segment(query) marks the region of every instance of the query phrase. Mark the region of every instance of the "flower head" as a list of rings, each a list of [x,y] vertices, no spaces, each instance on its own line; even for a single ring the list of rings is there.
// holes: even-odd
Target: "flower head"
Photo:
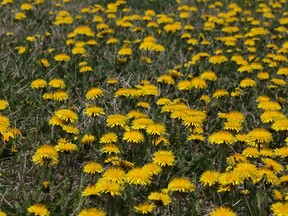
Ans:
[[[188,178],[180,177],[181,178],[176,178],[172,179],[168,185],[168,189],[169,191],[188,192],[193,192],[195,189],[195,185],[193,183],[192,184]]]
[[[29,213],[33,213],[36,216],[49,216],[50,214],[50,212],[46,206],[46,205],[38,203],[36,204],[30,205],[27,210]]]
[[[53,146],[46,144],[44,144],[37,149],[32,158],[32,161],[36,164],[44,165],[47,161],[47,163],[51,163],[53,165],[57,165],[59,160],[58,159],[59,157],[57,152],[53,147]]]

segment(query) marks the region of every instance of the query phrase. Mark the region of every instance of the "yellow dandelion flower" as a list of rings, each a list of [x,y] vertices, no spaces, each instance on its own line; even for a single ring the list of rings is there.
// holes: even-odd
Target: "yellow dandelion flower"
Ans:
[[[246,135],[246,139],[245,142],[249,145],[254,147],[258,147],[258,145],[268,144],[269,143],[273,141],[272,133],[271,133],[265,129],[261,128],[256,128],[252,130]]]
[[[91,66],[87,65],[83,66],[81,66],[79,71],[81,72],[79,73],[92,72],[93,70],[93,68]]]
[[[19,12],[15,14],[15,19],[18,20],[22,20],[26,18],[27,18],[26,14],[22,12]]]
[[[283,166],[277,162],[269,158],[263,158],[261,159],[264,164],[266,168],[270,169],[276,173],[279,173],[284,170]]]
[[[167,193],[159,192],[151,192],[148,197],[149,200],[154,201],[158,201],[162,202],[164,206],[165,206],[171,203],[172,201],[170,197]]]
[[[76,126],[70,125],[63,125],[62,127],[63,131],[65,131],[67,133],[71,134],[75,134],[75,135],[79,134],[79,132],[78,128],[74,127]]]
[[[256,83],[253,79],[249,78],[245,78],[247,79],[243,79],[240,83],[240,87],[244,88],[251,87],[255,87],[256,85]]]
[[[33,89],[38,89],[43,88],[47,86],[47,82],[43,79],[37,79],[33,81],[32,80],[31,87]]]
[[[84,114],[88,115],[86,116],[91,116],[96,117],[102,115],[106,114],[105,113],[103,108],[96,106],[92,106],[87,108],[86,108],[84,112]]]
[[[209,62],[213,64],[221,64],[228,61],[227,57],[223,55],[217,55],[209,57]]]
[[[236,142],[236,138],[229,132],[225,131],[217,131],[219,132],[215,132],[209,136],[208,141],[209,143],[214,144],[229,144],[231,145],[235,143]]]
[[[42,58],[40,61],[44,67],[50,67],[50,63],[49,63],[48,59]]]
[[[113,128],[117,126],[124,127],[126,124],[128,120],[128,117],[125,116],[120,114],[115,114],[113,115],[109,115],[106,120],[107,126],[111,128]]]
[[[118,51],[118,55],[123,56],[128,56],[132,55],[132,49],[129,47],[123,47]]]
[[[151,184],[151,176],[149,172],[148,173],[146,169],[138,168],[133,168],[133,169],[129,171],[126,175],[126,179],[127,183],[134,185],[147,185]]]
[[[257,74],[257,78],[261,80],[265,80],[269,79],[270,76],[268,72],[260,72]]]
[[[228,90],[227,92],[225,89],[218,89],[216,90],[215,91],[212,96],[213,98],[217,98],[217,99],[225,96],[229,96]]]
[[[83,209],[79,212],[78,216],[106,216],[106,214],[103,210],[95,208],[85,208]]]
[[[153,163],[158,165],[162,167],[163,166],[173,166],[175,162],[175,157],[171,151],[164,150],[160,150],[156,152],[153,155]]]
[[[99,190],[99,193],[103,193],[111,195],[113,198],[113,196],[117,196],[121,195],[122,189],[123,191],[123,186],[119,183],[107,180],[107,179],[102,178],[96,183],[95,188]]]
[[[216,184],[220,175],[220,173],[216,171],[212,170],[208,170],[201,174],[199,182],[205,186],[209,185],[208,186],[210,187],[215,184]]]
[[[110,132],[108,133],[107,133],[101,136],[100,141],[98,141],[102,144],[116,143],[118,141],[118,137],[115,133],[111,132]]]
[[[192,88],[200,89],[204,89],[207,88],[207,84],[205,80],[206,79],[203,79],[199,77],[195,77],[191,80],[191,84]]]
[[[145,203],[141,203],[136,206],[134,206],[134,210],[138,213],[143,214],[148,214],[152,212],[153,212],[154,208],[156,207],[155,204],[146,202]]]
[[[283,120],[286,119],[286,116],[282,113],[278,111],[266,111],[262,114],[261,114],[260,118],[263,123],[271,123],[275,121],[276,120],[281,120],[279,119]]]
[[[171,180],[168,185],[168,190],[174,192],[176,191],[181,192],[193,192],[195,189],[195,185],[192,183],[191,183],[189,179],[184,177],[180,177],[178,178],[176,177]]]
[[[117,154],[120,153],[120,150],[118,146],[113,144],[105,144],[104,147],[101,148],[100,151],[106,153],[110,154],[109,155],[113,153]]]
[[[280,104],[274,101],[260,101],[258,104],[257,108],[258,108],[262,109],[266,111],[267,110],[272,111],[276,111],[281,110],[281,108]]]
[[[148,124],[146,128],[146,130],[147,134],[151,135],[155,135],[160,136],[165,135],[166,131],[166,129],[164,125],[163,124],[159,124],[156,123],[152,124]]]
[[[8,106],[9,105],[8,101],[4,100],[0,100],[0,110],[5,110]]]
[[[135,130],[132,130],[124,132],[123,136],[123,140],[124,140],[130,143],[139,143],[144,141],[144,135],[139,131]]]
[[[134,118],[135,119],[144,118],[148,118],[148,115],[137,110],[131,110],[126,116],[130,119]]]
[[[82,192],[82,196],[86,197],[87,196],[93,196],[98,195],[100,194],[100,190],[97,186],[96,188],[96,185],[90,185],[86,187]]]
[[[160,174],[162,170],[161,166],[160,166],[156,164],[150,163],[145,164],[142,168],[145,172],[149,173],[149,175],[156,175]]]
[[[126,174],[122,169],[118,168],[108,168],[104,173],[102,177],[105,181],[106,180],[117,183],[122,184],[124,184],[126,181]]]
[[[288,146],[284,146],[286,147],[276,148],[274,151],[274,155],[277,156],[281,157],[282,158],[288,157]]]
[[[229,171],[231,172],[227,172],[221,173],[218,180],[221,185],[223,186],[238,185],[242,184],[243,183],[243,179],[240,174],[240,173],[233,171]]]
[[[56,125],[59,126],[63,126],[64,124],[64,123],[61,119],[54,115],[53,115],[49,121],[48,125],[49,123],[49,125],[56,126]]]
[[[67,92],[61,91],[56,91],[58,92],[54,92],[52,95],[52,99],[58,101],[63,101],[68,99],[69,98],[69,94],[68,96]],[[47,99],[47,95],[48,96],[47,94],[45,98]]]
[[[84,173],[91,174],[100,173],[104,171],[102,165],[98,163],[94,162],[88,162],[88,163],[84,165],[83,170]]]
[[[200,76],[201,79],[212,81],[216,81],[217,80],[217,76],[214,72],[210,71],[204,71]]]
[[[238,163],[234,169],[234,171],[239,173],[240,177],[244,179],[248,179],[252,178],[255,174],[256,172],[257,174],[257,167],[253,164],[246,162],[244,163]]]
[[[229,122],[225,122],[224,125],[223,129],[228,130],[237,131],[235,132],[240,132],[242,129],[242,124],[240,122],[234,121],[227,121]]]
[[[103,91],[99,88],[94,87],[90,89],[86,94],[86,98],[87,100],[91,100],[96,99],[102,96],[103,96]]]
[[[280,119],[274,120],[276,121],[272,124],[271,128],[276,131],[287,131],[288,129],[288,119],[286,118],[284,119]]]
[[[54,112],[55,117],[56,116],[60,119],[66,122],[69,122],[74,123],[78,121],[78,115],[76,113],[69,109],[61,109]]]
[[[179,81],[177,85],[177,89],[181,91],[187,90],[191,90],[193,87],[191,81],[187,80],[182,80],[184,81]]]
[[[243,155],[249,158],[258,158],[260,155],[259,151],[258,150],[258,149],[251,147],[247,147],[249,148],[245,148],[242,153]]]
[[[288,215],[288,203],[276,202],[277,203],[273,203],[271,206],[271,209],[273,213],[273,216],[284,216]]]
[[[48,85],[54,88],[59,88],[64,89],[66,86],[65,82],[61,79],[53,79],[49,81]]]
[[[276,174],[272,171],[265,168],[261,168],[259,169],[258,170],[258,171],[254,177],[253,175],[252,181],[255,185],[256,184],[263,179],[264,175],[265,177],[265,182],[269,184],[276,185],[278,184],[279,180]]]
[[[46,205],[39,203],[31,205],[30,205],[27,210],[30,213],[34,214],[36,216],[48,216],[50,215],[50,211],[48,209]]]
[[[57,61],[62,62],[66,62],[70,61],[71,57],[70,59],[70,56],[66,55],[68,54],[62,53],[57,55],[53,58]]]
[[[67,153],[68,152],[77,151],[78,149],[77,145],[72,143],[65,138],[60,138],[57,143],[58,144],[54,146],[54,148],[58,153],[58,151]]]
[[[32,158],[32,161],[36,164],[44,165],[46,163],[50,163],[53,165],[57,165],[59,161],[58,159],[59,157],[57,152],[53,147],[53,146],[46,144],[44,144],[37,149]]]
[[[215,209],[211,212],[210,211],[210,216],[236,216],[236,212],[235,214],[230,208],[221,206],[222,207],[219,207]]]
[[[173,78],[170,74],[164,74],[166,75],[161,75],[163,76],[158,77],[157,82],[159,83],[163,83],[169,85],[173,85],[175,84],[175,80]]]
[[[275,189],[273,191],[273,195],[276,201],[277,200],[283,200],[283,196],[281,192],[279,190]]]
[[[146,108],[150,108],[150,104],[147,102],[141,101],[137,103],[136,106],[139,107]]]

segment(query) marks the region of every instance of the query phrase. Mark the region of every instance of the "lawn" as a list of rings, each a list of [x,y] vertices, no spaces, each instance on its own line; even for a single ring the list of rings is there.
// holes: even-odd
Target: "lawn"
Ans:
[[[0,216],[27,215],[130,216],[135,215],[180,216],[236,216],[288,216],[288,126],[287,111],[288,43],[288,5],[286,0],[243,0],[220,1],[208,0],[114,0],[80,0],[1,0],[0,8]]]

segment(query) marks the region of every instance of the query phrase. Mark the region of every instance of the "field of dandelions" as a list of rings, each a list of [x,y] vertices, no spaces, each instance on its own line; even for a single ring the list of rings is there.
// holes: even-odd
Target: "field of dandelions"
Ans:
[[[28,215],[45,216],[51,215],[64,216],[70,215],[87,216],[132,216],[137,215],[186,216],[288,216],[288,126],[287,93],[288,61],[288,2],[284,0],[234,0],[228,1],[200,0],[148,0],[144,1],[128,0],[80,0],[1,0],[0,8],[0,216]]]

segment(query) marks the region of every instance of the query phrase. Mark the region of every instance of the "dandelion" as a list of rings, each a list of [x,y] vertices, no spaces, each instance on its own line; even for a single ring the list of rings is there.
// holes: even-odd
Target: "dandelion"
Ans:
[[[152,212],[156,206],[152,203],[145,202],[145,203],[138,204],[137,206],[134,206],[134,210],[138,213],[143,214],[148,214]]]
[[[123,186],[120,184],[119,183],[107,180],[107,179],[102,178],[96,183],[95,188],[99,190],[99,193],[103,193],[111,195],[112,197],[115,196],[119,196],[121,193],[123,189]]]
[[[151,176],[149,172],[148,173],[146,169],[138,168],[134,168],[128,172],[126,176],[126,179],[127,183],[135,185],[146,185],[151,184]]]
[[[54,88],[59,88],[64,89],[66,86],[65,82],[61,79],[53,79],[49,81],[48,85]]]
[[[280,119],[274,120],[276,121],[272,124],[271,128],[276,131],[287,131],[288,129],[288,119],[284,118],[286,119],[282,118],[284,119]]]
[[[120,150],[118,146],[113,144],[105,144],[105,146],[101,148],[101,152],[108,153],[109,155],[113,153],[117,154],[120,153]]]
[[[144,141],[144,136],[140,131],[134,130],[128,130],[130,131],[126,131],[123,135],[123,140],[124,140],[130,143],[139,143]]]
[[[252,178],[255,174],[256,172],[257,174],[257,168],[254,164],[248,163],[238,163],[234,169],[234,171],[239,173],[241,178],[246,179]]]
[[[218,89],[213,93],[212,97],[214,98],[218,98],[217,99],[221,97],[227,96],[230,94],[224,89]]]
[[[204,80],[215,81],[217,80],[217,76],[214,72],[210,71],[207,71],[203,72],[200,76],[200,78]]]
[[[4,212],[0,210],[0,216],[6,216],[8,215]]]
[[[151,192],[148,197],[149,200],[154,201],[160,201],[165,206],[171,203],[172,201],[170,197],[167,193],[157,192]]]
[[[200,183],[201,183],[205,186],[209,185],[208,186],[210,187],[215,184],[216,184],[220,175],[220,173],[216,171],[212,170],[211,171],[209,170],[210,171],[205,171],[200,177]]]
[[[161,166],[158,165],[153,163],[147,163],[149,164],[145,164],[142,168],[145,172],[149,173],[149,175],[156,175],[160,174],[162,170]]]
[[[55,116],[56,116],[60,119],[64,121],[74,123],[78,121],[78,115],[74,112],[69,109],[62,109],[58,110],[54,112]]]
[[[203,89],[207,88],[207,84],[205,80],[206,79],[203,79],[199,77],[194,77],[191,81],[191,87],[198,89]]]
[[[195,185],[193,183],[192,184],[188,178],[181,177],[179,178],[174,178],[169,182],[168,186],[168,190],[173,192],[177,191],[178,192],[193,192],[195,189]]]
[[[0,100],[0,110],[5,110],[8,106],[8,104],[9,106],[8,101],[4,100]]]
[[[100,173],[104,171],[102,166],[98,163],[94,162],[88,162],[88,163],[84,165],[83,170],[84,173],[91,174]]]
[[[148,124],[146,128],[146,132],[150,135],[156,135],[160,136],[165,134],[166,133],[166,129],[164,125],[162,124],[157,124],[153,123],[155,124]]]
[[[65,131],[67,133],[76,135],[80,133],[79,132],[78,128],[77,128],[72,125],[63,125],[62,127],[63,131]]]
[[[231,145],[235,143],[236,142],[236,138],[229,132],[225,131],[217,131],[219,132],[215,132],[209,136],[208,141],[209,143],[214,144],[227,144]]]
[[[36,204],[30,205],[27,210],[30,213],[34,214],[36,216],[49,216],[50,214],[50,212],[46,206],[46,205],[38,203]]]
[[[153,154],[153,163],[154,163],[162,167],[163,166],[173,166],[175,162],[175,157],[171,151],[161,150],[158,151]]]
[[[94,87],[90,89],[86,94],[86,98],[87,100],[91,100],[96,99],[102,96],[103,96],[103,91],[99,88]]]
[[[263,144],[267,144],[273,141],[272,133],[271,133],[265,129],[261,128],[256,128],[252,130],[247,134],[245,142],[249,145],[254,147],[258,147],[258,144],[263,145]]]
[[[251,87],[255,87],[256,86],[256,82],[252,79],[248,78],[244,79],[240,82],[240,87],[244,88]]]
[[[58,101],[60,101],[67,100],[69,97],[67,93],[68,92],[60,91],[56,91],[58,92],[54,92],[52,95],[52,99]],[[49,95],[46,95],[46,99],[48,98],[47,96]]]
[[[58,159],[59,157],[57,152],[53,147],[53,146],[46,144],[44,144],[37,149],[32,158],[32,161],[36,164],[44,165],[46,163],[51,163],[51,165],[57,165],[59,161]]]
[[[91,116],[96,117],[102,115],[106,114],[105,113],[103,108],[96,106],[92,106],[87,108],[86,108],[84,112],[87,116]]]
[[[57,143],[57,145],[53,148],[57,151],[58,153],[58,151],[67,153],[70,152],[77,151],[78,149],[77,145],[72,143],[65,138],[60,138]]]
[[[111,132],[110,132],[108,133],[107,133],[103,135],[102,136],[100,139],[100,143],[104,144],[111,143],[116,143],[118,141],[118,137],[115,133]]]
[[[79,69],[80,73],[90,72],[93,71],[93,68],[90,66],[87,65],[85,66],[80,67],[80,71]]]
[[[243,155],[249,158],[258,158],[260,155],[259,151],[258,150],[258,149],[251,147],[247,147],[249,148],[245,148],[242,153]]]
[[[64,126],[64,122],[59,118],[57,116],[53,115],[50,119],[48,124],[53,126],[57,126],[55,125],[60,126]]]
[[[33,81],[32,80],[31,87],[33,89],[38,89],[43,88],[47,86],[47,82],[43,79],[37,79]]]
[[[57,55],[53,58],[57,61],[62,62],[66,62],[70,61],[71,58],[66,54],[64,53],[62,53]]]
[[[118,168],[108,168],[104,173],[102,177],[103,179],[108,180],[112,182],[113,182],[117,183],[122,184],[126,182],[126,174],[122,169]]]
[[[243,179],[240,174],[241,173],[239,173],[235,171],[231,171],[227,172],[221,173],[218,179],[218,181],[222,186],[239,185],[243,183]]]
[[[125,116],[120,114],[115,114],[113,115],[109,115],[107,119],[106,120],[107,126],[111,128],[113,128],[117,126],[123,127],[125,126],[128,119],[129,118]]]
[[[211,212],[210,211],[210,216],[236,216],[236,213],[235,213],[229,208],[221,206],[222,207],[219,207],[215,209]]]
[[[85,208],[83,209],[79,212],[78,216],[106,216],[106,214],[103,210],[95,208]]]

